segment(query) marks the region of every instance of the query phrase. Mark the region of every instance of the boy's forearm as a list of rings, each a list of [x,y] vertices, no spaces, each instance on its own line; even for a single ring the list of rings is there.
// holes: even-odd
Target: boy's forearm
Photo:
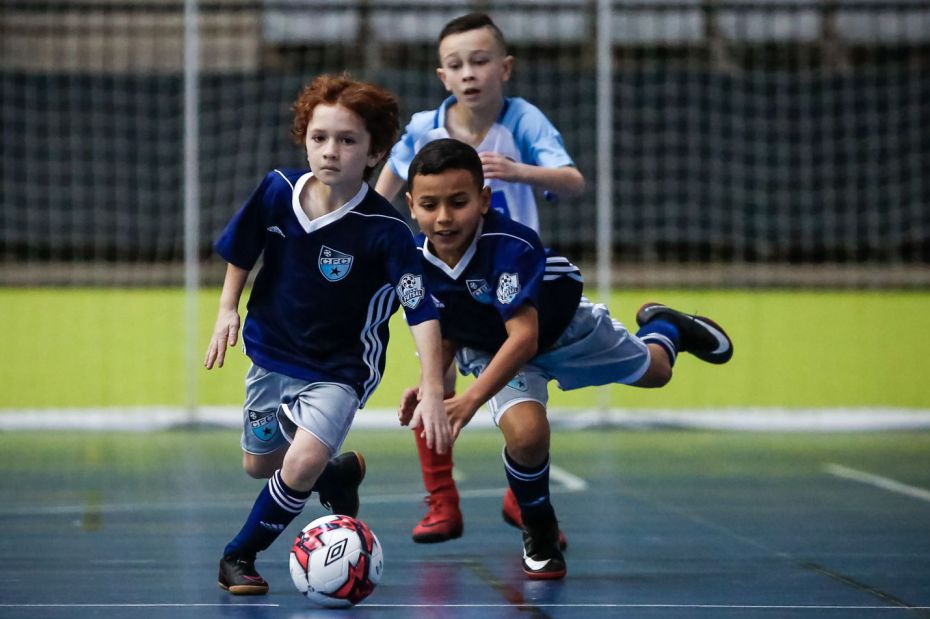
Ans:
[[[535,356],[537,344],[535,334],[521,334],[519,335],[510,335],[494,356],[489,364],[471,386],[461,395],[471,400],[476,409],[489,400],[512,380],[526,363]]]
[[[375,186],[375,191],[390,201],[394,199],[404,184],[404,180],[395,174],[389,164],[386,162],[380,174]]]
[[[219,304],[221,309],[228,309],[237,310],[240,298],[248,277],[249,271],[235,266],[231,264],[227,264],[227,269],[222,290]]]
[[[410,327],[419,357],[420,369],[420,377],[419,386],[421,398],[429,396],[443,398],[443,377],[444,369],[443,362],[442,344],[438,320],[429,320]]]
[[[565,166],[553,168],[523,164],[527,167],[524,171],[525,182],[541,189],[550,191],[564,197],[571,197],[583,194],[585,187],[585,179],[578,169],[572,166]]]

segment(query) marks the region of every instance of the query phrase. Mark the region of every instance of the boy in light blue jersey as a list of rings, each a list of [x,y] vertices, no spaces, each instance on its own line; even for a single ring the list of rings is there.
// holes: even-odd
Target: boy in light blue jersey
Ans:
[[[539,218],[533,189],[566,197],[578,195],[584,191],[584,179],[567,152],[559,132],[539,109],[522,98],[504,97],[503,88],[512,73],[514,58],[508,54],[503,34],[487,15],[473,12],[450,21],[439,34],[439,78],[450,95],[437,109],[414,114],[400,140],[395,144],[376,184],[376,190],[390,200],[395,197],[408,178],[408,168],[416,153],[426,144],[436,139],[453,138],[473,146],[481,157],[485,181],[491,192],[491,208],[506,217],[539,231]],[[458,494],[452,475],[452,454],[435,454],[418,439],[418,453],[427,493],[428,512],[412,532],[416,542],[439,542],[462,535],[463,523]],[[503,515],[507,522],[520,527],[520,516],[513,495],[508,492],[504,496]],[[446,388],[450,393],[455,387],[454,369],[446,378]]]
[[[523,532],[523,570],[530,579],[558,579],[566,576],[566,563],[559,547],[559,527],[549,494],[549,426],[546,415],[547,383],[555,379],[563,390],[614,383],[643,387],[661,387],[669,382],[677,353],[688,352],[707,362],[722,365],[730,360],[734,347],[723,329],[708,317],[687,315],[657,303],[645,303],[636,314],[640,330],[634,335],[611,317],[606,306],[590,304],[582,295],[581,272],[564,257],[548,255],[534,231],[490,210],[490,189],[483,184],[481,161],[473,149],[456,140],[444,139],[428,143],[411,162],[408,205],[422,232],[417,237],[428,288],[436,300],[443,340],[443,361],[448,368],[454,356],[462,373],[477,377],[467,390],[444,401],[455,437],[485,402],[505,439],[503,458],[506,476],[519,508]],[[416,388],[405,391],[399,411],[402,422],[413,417],[418,395]]]
[[[255,501],[242,529],[225,547],[219,568],[218,585],[236,595],[266,594],[268,585],[255,569],[256,554],[268,548],[302,510],[313,489],[334,512],[355,517],[359,508],[357,489],[365,474],[365,461],[354,451],[335,458],[357,412],[376,388],[384,371],[390,316],[402,305],[416,344],[424,388],[413,422],[425,441],[441,453],[450,445],[450,427],[443,409],[440,336],[436,309],[425,287],[422,267],[406,222],[388,202],[369,187],[365,180],[396,138],[398,107],[393,95],[377,87],[340,76],[320,76],[302,91],[294,106],[293,138],[305,148],[310,169],[270,171],[228,225],[214,246],[228,264],[217,318],[205,361],[207,369],[223,365],[227,346],[236,345],[240,322],[237,307],[250,270],[263,258],[249,298],[243,338],[252,365],[246,377],[246,399],[243,409],[243,465],[251,476],[270,479]]]
[[[436,72],[450,96],[436,109],[414,114],[400,139],[394,146],[376,185],[376,190],[390,200],[395,197],[407,179],[410,162],[423,145],[435,139],[454,138],[473,146],[482,158],[485,179],[492,192],[491,207],[502,214],[539,232],[539,223],[534,187],[565,198],[580,195],[584,189],[584,179],[567,152],[560,134],[540,109],[520,97],[504,97],[503,88],[512,73],[514,59],[507,52],[503,34],[486,14],[473,13],[451,20],[439,34],[439,67]]]

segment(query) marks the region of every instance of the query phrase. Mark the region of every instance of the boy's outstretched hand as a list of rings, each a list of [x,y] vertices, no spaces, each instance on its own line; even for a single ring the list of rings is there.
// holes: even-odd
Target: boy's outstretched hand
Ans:
[[[227,346],[232,347],[236,345],[240,324],[240,319],[237,311],[226,309],[219,312],[209,346],[205,358],[204,365],[208,370],[213,368],[215,363],[218,367],[223,367]]]
[[[428,397],[421,399],[418,388],[404,390],[398,410],[398,417],[401,425],[408,425],[415,429],[422,428],[421,434],[426,440],[428,447],[440,454],[446,453],[454,442],[449,422],[442,399],[438,397]]]
[[[445,401],[446,414],[451,425],[453,440],[457,439],[461,431],[470,421],[474,416],[480,406],[474,404],[472,400],[468,397],[468,391],[458,396],[455,396]]]

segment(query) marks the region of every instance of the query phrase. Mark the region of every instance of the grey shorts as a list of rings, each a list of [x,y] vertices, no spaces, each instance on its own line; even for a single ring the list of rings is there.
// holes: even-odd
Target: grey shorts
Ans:
[[[606,306],[592,303],[583,297],[571,323],[550,349],[530,360],[512,380],[487,403],[496,425],[507,409],[520,402],[535,401],[545,407],[548,401],[548,382],[555,379],[561,389],[568,390],[614,383],[631,384],[639,380],[649,367],[650,355],[647,346],[638,338],[630,334],[621,323],[612,319]],[[461,374],[478,376],[489,363],[492,354],[464,346],[455,354]]]
[[[314,435],[329,448],[331,455],[336,454],[347,436],[359,404],[356,392],[348,386],[340,383],[322,382],[312,383],[267,370],[253,364],[246,373],[246,396],[243,408],[243,432],[240,445],[246,453],[261,455],[275,451],[289,444],[298,427]]]

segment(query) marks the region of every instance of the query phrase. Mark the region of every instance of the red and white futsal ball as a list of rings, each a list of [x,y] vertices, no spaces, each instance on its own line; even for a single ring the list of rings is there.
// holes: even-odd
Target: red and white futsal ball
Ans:
[[[380,581],[383,570],[383,553],[378,539],[366,524],[357,519],[341,515],[328,515],[317,519],[308,524],[296,538],[291,550],[289,562],[292,579],[297,589],[313,602],[326,607],[349,607],[365,599]]]

